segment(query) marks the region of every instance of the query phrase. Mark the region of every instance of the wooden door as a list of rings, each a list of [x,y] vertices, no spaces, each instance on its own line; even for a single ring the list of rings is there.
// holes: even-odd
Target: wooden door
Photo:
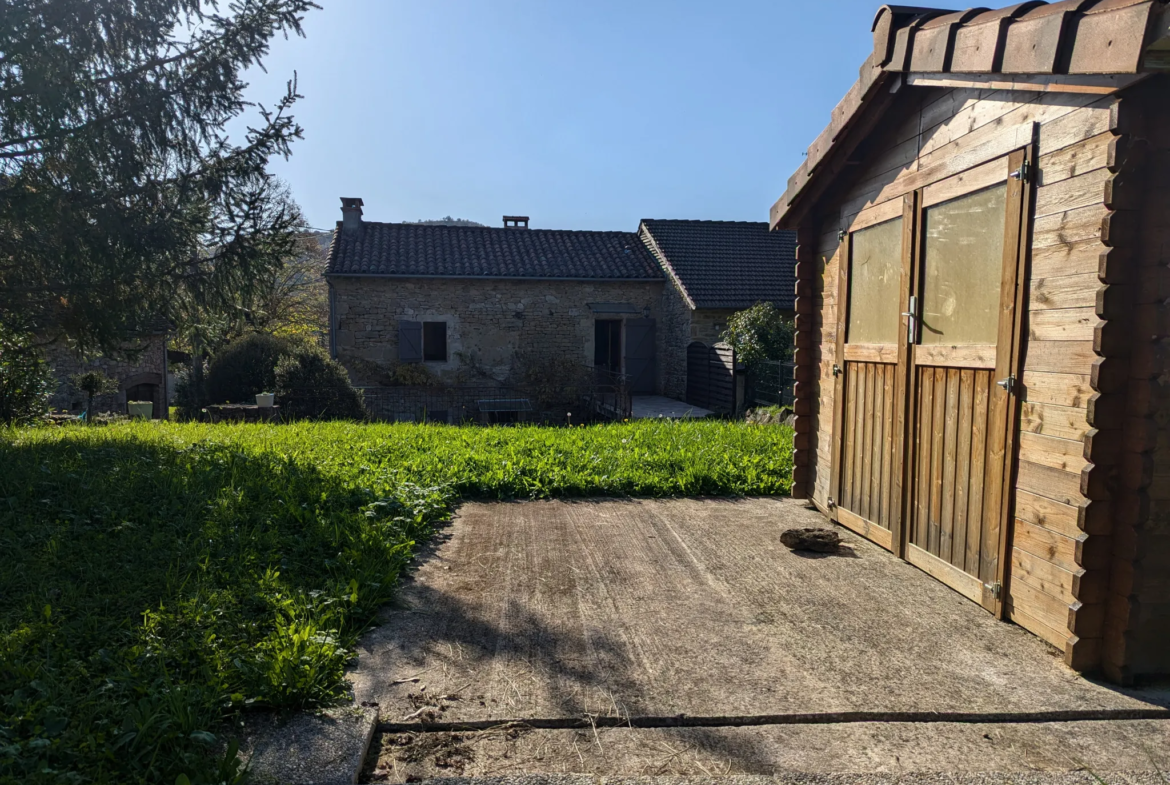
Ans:
[[[994,613],[1002,613],[1001,590],[1007,529],[1006,504],[1014,417],[1015,368],[1018,363],[1020,250],[1023,209],[1023,151],[922,190],[920,197],[912,288],[909,365],[910,407],[906,559]]]
[[[859,216],[843,239],[838,298],[845,314],[838,320],[836,382],[834,465],[830,493],[835,520],[888,549],[898,552],[902,497],[906,333],[902,318],[910,285],[908,247],[913,219],[913,196],[906,201],[907,209],[891,214],[888,207]]]

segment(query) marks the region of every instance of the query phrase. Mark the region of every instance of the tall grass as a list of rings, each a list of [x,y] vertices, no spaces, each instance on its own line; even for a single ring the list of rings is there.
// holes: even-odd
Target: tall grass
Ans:
[[[357,636],[387,599],[419,540],[446,517],[460,498],[522,498],[612,495],[652,496],[786,493],[789,487],[791,434],[785,429],[714,422],[647,422],[571,429],[322,424],[284,426],[130,425],[0,432],[0,781],[75,783],[174,782],[182,775],[195,783],[232,782],[241,778],[233,747],[221,752],[226,719],[249,706],[296,708],[329,704],[345,697],[343,670]]]

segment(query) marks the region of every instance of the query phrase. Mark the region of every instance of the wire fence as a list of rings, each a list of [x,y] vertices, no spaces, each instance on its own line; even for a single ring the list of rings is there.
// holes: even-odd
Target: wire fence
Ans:
[[[753,364],[747,380],[746,401],[748,408],[767,406],[792,407],[794,399],[793,389],[795,364],[791,362],[777,361],[761,361]]]

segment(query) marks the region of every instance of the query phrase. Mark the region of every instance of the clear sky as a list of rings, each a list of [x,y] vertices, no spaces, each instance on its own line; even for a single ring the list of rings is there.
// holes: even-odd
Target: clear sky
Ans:
[[[276,161],[272,169],[288,182],[313,227],[331,228],[340,216],[340,196],[363,197],[366,220],[397,221],[456,216],[498,227],[504,214],[530,215],[533,227],[635,231],[640,218],[763,220],[809,144],[827,123],[830,110],[850,87],[872,45],[870,26],[878,0],[428,0],[317,0],[324,7],[306,17],[306,39],[276,40],[264,72],[249,73],[249,98],[272,104],[295,69],[303,96],[294,113],[306,131],[289,161]]]

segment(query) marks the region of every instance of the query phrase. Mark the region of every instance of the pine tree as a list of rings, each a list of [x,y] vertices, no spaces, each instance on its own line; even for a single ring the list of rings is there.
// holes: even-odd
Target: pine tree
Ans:
[[[226,7],[201,0],[0,0],[0,327],[51,337],[65,337],[80,350],[119,351],[139,330],[180,319],[194,308],[207,312],[236,308],[250,300],[255,285],[293,253],[301,217],[266,170],[272,156],[286,156],[301,130],[289,112],[297,98],[295,76],[271,109],[244,101],[243,71],[260,64],[274,35],[302,35],[303,14],[316,6],[309,0],[237,0]],[[228,122],[253,108],[259,116],[241,140],[229,140],[224,130]]]

